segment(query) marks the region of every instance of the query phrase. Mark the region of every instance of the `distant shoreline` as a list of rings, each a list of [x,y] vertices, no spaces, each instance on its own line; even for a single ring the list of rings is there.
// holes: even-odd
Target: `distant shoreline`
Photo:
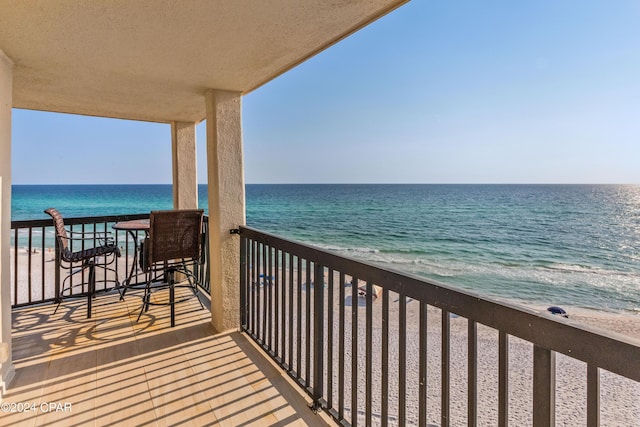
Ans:
[[[623,312],[616,312],[583,308],[569,305],[561,306],[567,311],[570,321],[574,321],[581,322],[587,325],[622,334],[640,340],[640,315],[634,313],[629,311]],[[539,304],[533,304],[505,298],[493,298],[486,295],[485,299],[496,301],[502,301],[511,305],[518,306],[543,313],[547,313],[547,306]],[[19,262],[19,291],[25,291],[28,284],[28,264],[25,262]],[[33,254],[38,256],[32,256],[32,271],[39,273],[41,270],[42,253],[40,248],[35,248]],[[52,266],[54,259],[54,255],[53,251],[50,247],[44,257],[46,263]],[[27,247],[19,247],[18,252],[19,258],[26,258],[28,254]],[[12,258],[15,252],[15,248],[10,248]],[[12,261],[12,284],[13,282],[13,268],[14,264]],[[462,289],[450,286],[462,292],[466,292]],[[124,270],[120,274],[127,274]],[[131,262],[134,258],[130,256]],[[50,270],[49,274],[53,274]]]

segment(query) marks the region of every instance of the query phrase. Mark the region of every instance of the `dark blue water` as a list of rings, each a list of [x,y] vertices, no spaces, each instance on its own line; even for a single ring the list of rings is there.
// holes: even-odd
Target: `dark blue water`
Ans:
[[[354,257],[378,263],[396,270],[409,272],[491,296],[508,298],[535,304],[559,304],[604,310],[640,312],[640,186],[558,185],[248,185],[246,191],[248,225]],[[171,208],[171,187],[167,185],[131,185],[127,186],[14,186],[12,219],[44,218],[43,209],[54,205],[67,217],[138,213]],[[206,187],[200,186],[200,206],[207,210]]]

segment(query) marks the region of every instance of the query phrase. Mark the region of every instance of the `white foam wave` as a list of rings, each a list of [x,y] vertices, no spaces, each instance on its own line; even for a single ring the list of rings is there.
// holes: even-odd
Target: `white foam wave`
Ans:
[[[337,252],[341,254],[344,254],[348,256],[362,254],[379,254],[380,250],[366,247],[342,247],[333,245],[321,244],[313,244],[320,248],[328,251]]]
[[[450,257],[435,258],[424,255],[378,252],[362,254],[362,258],[374,263],[400,271],[441,280],[454,286],[459,285],[483,293],[502,295],[508,298],[523,298],[527,301],[546,301],[550,299],[573,300],[579,296],[585,306],[600,306],[616,311],[620,309],[632,311],[640,305],[638,294],[640,282],[636,273],[599,267],[565,263],[553,263],[549,265],[521,264],[504,264],[488,261],[461,259]],[[610,301],[598,302],[602,299],[607,299],[615,293],[617,302]]]

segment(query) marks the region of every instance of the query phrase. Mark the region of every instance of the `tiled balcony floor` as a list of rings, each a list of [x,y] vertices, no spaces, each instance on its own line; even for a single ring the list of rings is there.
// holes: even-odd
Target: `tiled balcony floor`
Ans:
[[[196,299],[177,305],[176,327],[169,328],[169,307],[155,306],[136,323],[140,297],[128,293],[125,302],[119,301],[117,293],[99,296],[95,301],[92,319],[86,319],[86,300],[66,301],[53,316],[53,304],[16,310],[13,314],[13,357],[16,375],[4,399],[0,420],[1,426],[146,426],[182,425],[186,426],[309,425],[326,425],[326,416],[313,414],[307,406],[309,398],[293,387],[287,376],[270,361],[240,332],[214,334],[210,324],[209,309],[201,309]],[[26,410],[26,412],[6,412],[11,410]]]

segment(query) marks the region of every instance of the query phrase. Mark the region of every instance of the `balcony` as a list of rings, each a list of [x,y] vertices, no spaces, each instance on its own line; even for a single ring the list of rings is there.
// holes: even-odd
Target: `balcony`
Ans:
[[[97,297],[92,318],[86,319],[86,302],[83,298],[65,302],[54,316],[51,304],[15,309],[13,315],[13,347],[16,375],[3,403],[17,404],[2,414],[0,424],[16,426],[71,425],[121,425],[124,421],[130,425],[219,425],[223,426],[262,425],[326,425],[322,418],[312,413],[302,395],[295,390],[288,379],[241,333],[214,334],[210,325],[210,311],[202,309],[195,300],[177,306],[177,326],[170,329],[167,307],[154,307],[136,323],[141,298],[132,295],[120,302],[117,292]]]
[[[135,291],[129,291],[121,302],[117,291],[100,292],[93,305],[92,318],[86,319],[86,298],[65,300],[55,315],[53,302],[56,277],[50,221],[14,222],[14,240],[19,253],[12,260],[14,289],[28,290],[14,292],[12,321],[13,353],[16,375],[5,397],[0,425],[119,425],[124,421],[136,425],[309,425],[326,425],[327,418],[316,415],[309,408],[309,399],[295,389],[288,377],[240,332],[216,334],[211,327],[211,314],[205,288],[201,298],[205,309],[194,299],[176,306],[176,327],[170,328],[169,309],[161,306],[153,307],[136,322],[142,301]],[[78,218],[66,221],[73,229],[109,230],[112,222],[145,216],[135,215],[123,217]],[[124,250],[117,267],[121,275],[130,272],[133,246],[129,234],[120,232],[116,235]]]
[[[86,319],[85,300],[67,301],[54,317],[51,301],[55,274],[47,245],[48,222],[13,223],[15,247],[23,250],[11,261],[16,271],[28,271],[32,274],[12,276],[15,286],[13,332],[16,378],[5,402],[36,402],[35,414],[10,414],[11,419],[42,425],[51,423],[111,425],[127,419],[140,426],[148,423],[197,425],[304,424],[326,423],[327,414],[342,425],[536,425],[633,425],[640,415],[640,339],[494,300],[353,260],[246,227],[240,228],[240,331],[216,335],[210,327],[210,313],[197,303],[178,305],[176,328],[168,328],[168,311],[156,307],[136,322],[140,299],[128,294],[125,302],[118,301],[118,293],[106,292],[95,300],[93,321]],[[73,226],[105,228],[117,217],[72,220]],[[124,258],[119,268],[130,269],[129,238],[123,237]],[[63,404],[59,411],[43,411],[39,406],[42,402]],[[64,413],[64,403],[72,404],[72,412]]]

